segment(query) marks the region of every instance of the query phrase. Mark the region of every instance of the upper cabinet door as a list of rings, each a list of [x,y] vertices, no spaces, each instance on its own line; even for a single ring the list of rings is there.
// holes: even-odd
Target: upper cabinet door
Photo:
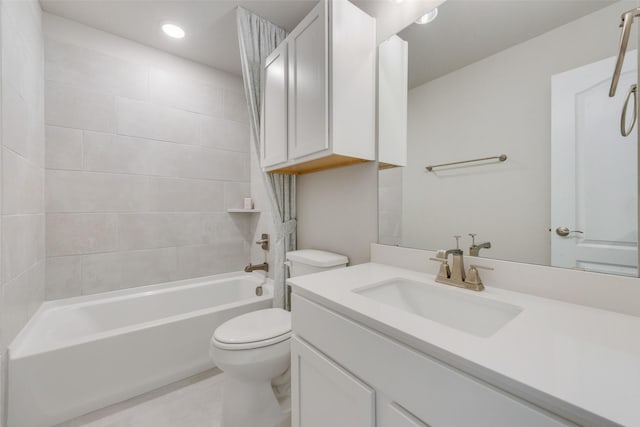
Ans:
[[[316,6],[295,29],[290,36],[289,47],[289,91],[290,113],[290,159],[297,159],[329,148],[327,133],[328,127],[327,93],[328,77],[327,45],[326,41],[327,33],[326,9],[329,3],[323,1]]]
[[[381,167],[407,166],[407,118],[408,106],[407,102],[408,94],[408,43],[395,35],[379,45],[378,52],[378,156]]]
[[[288,155],[288,99],[287,76],[288,71],[287,50],[287,43],[282,43],[267,59],[265,63],[263,80],[264,84],[263,101],[261,163],[264,168],[286,162]]]

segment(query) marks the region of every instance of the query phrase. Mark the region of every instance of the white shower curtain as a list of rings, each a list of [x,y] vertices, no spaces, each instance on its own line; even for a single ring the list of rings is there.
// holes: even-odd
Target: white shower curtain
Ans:
[[[261,143],[260,137],[261,87],[261,73],[265,58],[285,39],[287,34],[285,30],[241,7],[237,7],[237,26],[244,85],[249,111],[252,134],[256,152],[259,160]],[[296,249],[296,225],[295,176],[269,173],[262,173],[272,211],[274,221],[275,235],[271,237],[272,244],[271,248],[274,252],[274,266],[272,266],[274,275],[274,307],[283,307],[285,302],[287,270],[284,263],[286,252]]]

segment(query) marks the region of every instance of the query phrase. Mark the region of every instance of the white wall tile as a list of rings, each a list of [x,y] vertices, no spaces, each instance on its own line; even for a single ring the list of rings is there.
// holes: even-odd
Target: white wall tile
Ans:
[[[188,144],[198,144],[197,121],[197,114],[178,109],[160,106],[150,103],[122,98],[117,99],[117,128],[118,134]]]
[[[79,212],[119,212],[148,210],[154,204],[154,196],[151,192],[156,189],[150,186],[149,178],[142,176],[99,173],[75,171],[46,170],[46,209],[48,213]]]
[[[46,43],[47,124],[47,154],[46,189],[48,280],[47,298],[52,299],[112,290],[219,272],[238,270],[248,263],[255,218],[227,214],[226,206],[242,206],[242,199],[250,194],[249,133],[247,112],[240,78],[222,78],[200,79],[180,66],[170,67],[171,57],[164,55],[161,67],[151,61],[143,66],[115,50],[105,56],[103,46],[92,48],[88,42],[78,46],[69,38],[63,43],[53,38]],[[179,268],[178,251],[183,258]],[[148,48],[136,45],[142,51]]]
[[[244,92],[230,89],[224,89],[224,117],[238,122],[248,124],[249,122],[249,118],[248,109]]]
[[[2,271],[3,283],[13,279],[25,271],[44,258],[44,214],[38,214],[36,215],[4,215],[2,222]]]
[[[248,153],[250,141],[250,129],[248,124],[244,123],[240,123],[229,119],[206,116],[200,116],[200,144],[206,147],[237,151]]]
[[[184,110],[203,114],[214,115],[222,115],[223,111],[223,89],[209,84],[189,79],[181,75],[157,69],[151,69],[149,86],[150,90],[150,99],[154,102]]]
[[[118,246],[117,221],[117,214],[86,213],[82,214],[56,214],[48,213],[46,217],[46,250],[47,256],[61,256],[116,251]]]
[[[50,300],[71,297],[81,295],[82,283],[82,256],[63,256],[61,257],[47,257],[46,260],[45,291],[46,289],[45,299]]]
[[[90,90],[136,99],[144,100],[148,99],[148,72],[146,68],[96,51],[49,39],[45,40],[45,76],[46,80],[70,85]]]
[[[82,262],[82,274],[83,278],[82,289],[82,294],[91,294],[126,288],[170,281],[176,277],[176,252],[175,248],[158,249],[88,255],[84,256]]]
[[[2,151],[2,193],[3,197],[2,206],[2,213],[8,214],[42,213],[44,209],[44,197],[43,193],[44,183],[44,171],[41,167],[32,163],[21,156],[5,148]]]
[[[224,205],[225,209],[235,209],[244,208],[244,198],[251,197],[251,184],[248,182],[225,182],[224,187]]]
[[[168,212],[201,212],[224,211],[224,186],[223,182],[217,181],[210,181],[156,177],[158,178],[149,178],[150,182],[150,196],[152,199],[151,211]]]
[[[50,169],[82,170],[83,166],[83,134],[81,130],[75,129],[52,126],[46,126],[45,133],[46,157],[46,167]]]
[[[119,219],[119,250],[131,250],[151,248],[159,248],[202,243],[203,235],[203,227],[202,214],[198,213],[136,213],[132,214],[120,214]]]
[[[115,99],[113,95],[91,91],[49,81],[46,85],[45,92],[45,123],[50,125],[106,132],[115,132]]]
[[[246,245],[240,242],[227,242],[208,245],[177,247],[178,262],[178,277],[182,278],[195,277],[233,271],[240,271],[249,263],[250,259],[249,249]]]
[[[2,99],[2,144],[42,167],[44,163],[44,138],[43,113],[40,105],[29,105],[14,86],[8,84],[3,86]]]

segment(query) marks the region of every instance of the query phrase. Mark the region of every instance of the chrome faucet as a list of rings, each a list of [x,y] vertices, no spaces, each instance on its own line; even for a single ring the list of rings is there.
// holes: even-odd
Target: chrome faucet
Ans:
[[[463,256],[463,251],[458,248],[447,250],[437,250],[435,258],[430,259],[441,263],[440,268],[435,280],[436,282],[476,291],[480,291],[485,288],[479,276],[478,269],[484,269],[493,270],[493,268],[475,265],[471,265],[469,269],[468,276],[465,272]],[[452,255],[452,265],[450,269],[448,261],[448,255]]]
[[[471,257],[472,256],[479,256],[480,249],[484,248],[489,249],[491,248],[491,242],[485,242],[478,245],[475,244],[475,238],[476,234],[474,233],[470,233],[469,236],[471,236],[472,240],[472,244],[469,249]]]
[[[267,262],[263,262],[265,263],[253,265],[251,263],[244,268],[244,271],[249,273],[258,270],[262,270],[266,272],[267,272],[269,271],[269,267]]]

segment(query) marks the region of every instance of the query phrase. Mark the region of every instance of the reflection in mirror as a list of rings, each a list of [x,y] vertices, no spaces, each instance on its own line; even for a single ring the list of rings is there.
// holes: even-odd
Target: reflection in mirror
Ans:
[[[607,97],[618,48],[620,14],[637,6],[636,1],[448,0],[439,7],[437,19],[425,25],[414,24],[380,45],[379,138],[380,152],[379,193],[379,243],[432,250],[454,248],[454,235],[461,235],[460,247],[468,255],[626,275],[637,276],[637,129],[626,138],[621,135],[620,115],[627,91],[637,80],[637,29],[632,33],[616,97]],[[408,44],[408,84],[394,74],[389,57],[402,58],[398,41]],[[428,172],[427,166],[504,155],[506,160],[495,159],[438,167]],[[403,110],[396,105],[406,99],[406,131],[393,124],[402,122]],[[630,105],[627,120],[629,126],[634,105]],[[391,153],[390,162],[383,159],[383,153]]]

